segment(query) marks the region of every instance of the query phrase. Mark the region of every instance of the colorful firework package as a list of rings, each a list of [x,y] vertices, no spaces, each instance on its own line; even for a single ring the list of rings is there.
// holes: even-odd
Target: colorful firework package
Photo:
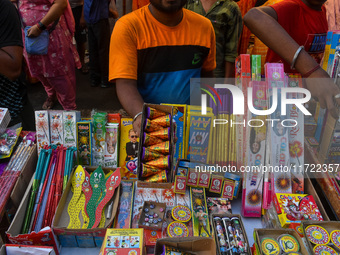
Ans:
[[[76,123],[81,120],[80,119],[80,112],[78,111],[64,111],[63,114],[63,132],[64,138],[63,145],[68,148],[69,147],[77,147],[77,134]]]
[[[261,217],[262,209],[262,199],[263,193],[262,191],[264,174],[260,168],[253,171],[244,173],[242,200],[242,215],[246,217]],[[261,127],[255,127],[247,128],[247,159],[248,163],[247,166],[252,167],[259,167],[265,165],[265,160],[266,142],[267,132],[266,125],[262,125]],[[267,87],[265,82],[254,81],[249,84],[253,89],[253,103],[256,108],[262,109],[266,109],[267,105],[265,104],[267,97],[266,91]],[[259,116],[253,115],[249,112],[248,114],[254,123],[260,122],[264,123],[263,116]]]
[[[50,131],[50,144],[61,145],[62,145],[64,141],[64,137],[63,130],[64,132],[63,125],[63,111],[49,111],[49,115]]]
[[[250,249],[249,243],[247,237],[240,215],[228,214],[223,213],[221,214],[212,213],[210,216],[210,220],[212,225],[212,234],[215,238],[217,249],[218,250],[217,254],[221,255],[238,254],[251,254]]]
[[[0,108],[0,134],[4,132],[10,122],[11,119],[10,114],[7,108]]]
[[[104,166],[107,167],[118,167],[118,154],[119,128],[119,124],[117,123],[107,123],[106,127],[105,125],[106,131],[105,141],[104,162]]]
[[[131,222],[133,206],[134,195],[135,187],[134,189],[135,183],[132,181],[122,181],[121,184],[121,191],[118,210],[117,215],[117,217],[115,217],[115,222],[114,224],[115,228],[131,228]]]
[[[142,144],[140,145],[139,159],[138,163],[140,164],[139,179],[149,182],[166,182],[170,181],[172,164],[172,158],[173,154],[171,150],[173,148],[172,143],[172,120],[171,116],[172,112],[172,107],[163,105],[153,105],[145,104],[143,108],[142,124],[142,129],[141,133],[143,138]]]
[[[304,220],[308,220],[323,221],[323,218],[319,209],[312,195],[302,194],[297,194],[275,193],[277,194],[273,197],[274,201],[273,201],[282,227],[290,227],[291,224],[300,224]]]
[[[316,254],[340,254],[340,223],[332,221],[325,221],[321,222],[302,222],[303,232],[306,237],[309,248],[311,250]]]
[[[271,255],[292,254],[310,254],[307,249],[301,237],[294,230],[290,229],[254,229],[254,235],[255,249],[257,254]]]
[[[50,128],[49,124],[48,111],[35,111],[36,134],[37,138],[38,154],[40,154],[41,149],[42,149],[50,144],[50,132],[49,128]]]
[[[104,166],[104,157],[106,145],[106,131],[107,113],[103,112],[97,112],[93,110],[91,114],[92,120],[93,135],[92,138],[92,165],[96,166],[100,165]]]
[[[91,165],[92,161],[92,122],[90,121],[81,121],[76,124],[77,128],[77,140],[78,160],[80,165]]]
[[[304,114],[294,105],[289,105],[287,110],[288,110],[289,119],[295,121],[299,124],[294,127],[294,122],[288,123],[293,127],[289,128],[288,134],[289,142],[289,148],[290,162],[292,167],[294,167],[294,171],[292,173],[292,193],[299,194],[304,194],[304,175],[302,171],[304,166]],[[300,75],[296,74],[292,75],[292,74],[288,76],[288,87],[302,87],[302,80]],[[289,98],[301,98],[302,96],[301,94],[291,93]]]
[[[107,229],[105,237],[99,254],[102,255],[143,255],[143,242],[144,244],[143,235],[143,229]]]
[[[139,139],[133,129],[132,120],[131,118],[121,118],[120,130],[119,153],[119,166],[121,170],[122,180],[130,179],[137,179],[137,168],[139,144]]]
[[[209,221],[207,204],[206,200],[205,189],[203,188],[196,188],[190,187],[191,205],[192,211],[193,233],[194,236],[209,237],[211,236],[210,225]]]
[[[231,203],[228,199],[222,198],[211,197],[207,197],[207,204],[209,215],[213,214],[211,213],[217,214],[221,213],[225,213],[227,212],[231,214],[232,212]]]

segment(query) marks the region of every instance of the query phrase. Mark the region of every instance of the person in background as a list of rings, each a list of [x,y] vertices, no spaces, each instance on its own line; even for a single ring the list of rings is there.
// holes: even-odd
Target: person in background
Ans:
[[[32,37],[39,36],[43,30],[50,29],[53,25],[53,23],[58,22],[55,28],[50,34],[48,49],[47,55],[31,55],[24,51],[24,56],[28,65],[29,70],[32,76],[37,78],[43,85],[48,96],[42,107],[44,110],[52,109],[58,99],[64,110],[72,110],[76,109],[76,83],[75,68],[81,67],[78,54],[74,45],[73,46],[74,21],[71,9],[67,0],[35,0],[33,5],[31,0],[21,0],[17,2],[19,11],[22,18],[23,26],[32,26],[27,32],[27,36]]]
[[[321,51],[320,44],[314,45],[319,47],[312,47],[313,43],[309,44],[308,42],[319,41],[326,38],[325,35],[328,29],[324,4],[326,0],[286,0],[267,7],[259,7],[251,9],[244,17],[245,25],[264,43],[269,47],[266,62],[283,62],[285,68],[285,72],[299,72],[305,80],[306,87],[309,89],[312,95],[317,98],[322,108],[328,108],[331,114],[334,118],[338,118],[338,110],[336,104],[340,104],[340,90],[332,81],[326,71],[321,68],[319,64]]]
[[[86,43],[87,39],[85,26],[86,26],[85,22],[84,21],[81,25],[81,20],[84,20],[83,15],[83,10],[84,0],[69,0],[75,22],[75,31],[74,36],[76,43],[78,52],[82,67],[81,70],[83,74],[86,74],[90,71],[88,71],[88,67],[85,63],[85,57]]]
[[[96,87],[100,85],[103,89],[109,87],[108,74],[109,66],[109,56],[110,34],[109,15],[113,16],[114,18],[118,18],[118,13],[110,7],[110,0],[84,0],[84,18],[86,22],[88,30],[89,63],[90,68],[90,72],[91,86]]]
[[[35,130],[34,121],[34,111],[28,99],[26,89],[24,82],[24,75],[22,66],[23,62],[23,46],[21,30],[21,25],[18,13],[14,5],[8,0],[0,0],[0,108],[8,108],[11,118],[10,126],[21,122],[24,130]]]
[[[139,135],[141,123],[141,113],[144,102],[151,103],[166,103],[189,104],[192,94],[200,92],[199,88],[194,89],[190,88],[190,78],[212,77],[216,64],[215,57],[216,51],[215,34],[211,22],[202,16],[183,8],[187,0],[162,1],[158,0],[151,0],[150,4],[122,17],[117,21],[111,37],[110,50],[110,66],[109,77],[110,81],[116,81],[117,94],[120,102],[130,116],[134,116],[133,121],[133,130]]]
[[[216,68],[214,71],[214,78],[231,78],[235,77],[235,60],[238,54],[238,45],[242,30],[242,18],[240,10],[237,4],[232,0],[189,0],[185,7],[188,9],[204,16],[210,20],[214,28],[216,40]]]

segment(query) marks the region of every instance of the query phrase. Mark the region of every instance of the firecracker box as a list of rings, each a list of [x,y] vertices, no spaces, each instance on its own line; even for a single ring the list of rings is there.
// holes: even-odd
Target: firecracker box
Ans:
[[[64,141],[64,137],[63,120],[63,111],[56,111],[52,110],[54,111],[49,111],[50,134],[50,144],[53,145],[62,145]]]
[[[117,217],[115,217],[114,228],[131,228],[131,222],[132,216],[133,206],[135,187],[135,182],[133,181],[121,181],[121,192],[120,196],[118,209],[117,213]]]
[[[331,246],[336,252],[340,252],[340,222],[338,221],[325,221],[321,222],[315,221],[303,221],[302,224],[303,233],[305,237],[305,242],[307,246],[307,248],[311,251],[314,251],[315,246],[316,245],[311,242],[310,243],[309,237],[313,237],[312,236],[316,237],[323,243],[328,243],[327,245],[329,246],[335,242],[336,242],[336,245]],[[317,235],[315,232],[313,236],[313,232],[316,230],[312,228],[310,229],[307,228],[313,225],[321,227],[321,228],[327,232],[320,233],[319,231]],[[309,254],[313,254],[314,253],[310,252]],[[317,240],[313,240],[314,242],[316,241],[317,243]],[[333,238],[334,242],[332,240]],[[320,235],[319,237],[317,236]]]
[[[11,119],[10,114],[7,108],[0,108],[0,134],[2,134],[6,129]]]
[[[79,165],[91,165],[92,159],[92,125],[91,121],[80,121],[82,122],[77,122],[76,127],[77,125],[77,141],[78,159]]]
[[[212,145],[212,130],[213,114],[202,115],[195,113],[188,112],[188,121],[186,142],[188,143],[187,158],[191,161],[195,161],[203,163],[207,163],[208,155],[212,150],[210,149]]]
[[[118,167],[119,141],[119,124],[117,123],[107,123],[106,128],[105,144],[104,149],[104,167]]]
[[[278,238],[282,236],[283,235],[288,235],[286,234],[293,236],[298,243],[299,247],[299,252],[304,255],[308,255],[313,253],[309,253],[305,246],[305,244],[302,238],[292,229],[254,229],[254,243],[256,251],[256,254],[265,254],[261,246],[261,243],[264,238],[268,238],[271,240],[275,240],[274,242],[278,240]],[[276,253],[277,251],[277,247],[273,246],[269,246],[273,249],[273,255],[275,251]]]
[[[194,252],[194,254],[201,255],[209,255],[216,254],[216,246],[214,241],[212,238],[204,237],[188,237],[184,238],[166,238],[158,239],[155,247],[155,251],[154,253],[155,255],[159,255],[163,254],[164,246],[172,247],[178,249],[189,252]]]
[[[244,109],[247,109],[247,91],[251,77],[250,54],[242,54],[236,58],[235,63],[235,70],[236,86],[243,91],[244,98]],[[246,147],[246,141],[247,143],[246,134],[246,127],[238,128],[236,131],[237,146],[236,144],[237,151],[236,156],[237,154],[237,164],[238,170],[241,166],[245,166],[247,162]],[[247,116],[237,115],[236,120],[238,123],[243,122],[244,119],[247,123]]]
[[[133,179],[137,179],[137,158],[139,146],[139,138],[134,137],[138,134],[133,131],[132,118],[121,118],[120,131],[119,155],[119,166],[121,170],[121,174],[122,180]]]
[[[304,135],[307,137],[314,137],[316,131],[317,125],[317,124],[313,116],[305,116],[304,127]]]
[[[209,215],[212,228],[212,235],[215,240],[217,253],[216,254],[220,255],[224,254],[221,252],[228,250],[235,252],[234,254],[251,254],[250,247],[246,231],[244,227],[241,215],[237,214],[221,213],[213,213]],[[232,218],[235,223],[235,219],[240,223],[236,226],[232,224]],[[216,218],[222,219],[220,223],[216,219]],[[224,223],[223,218],[227,219]],[[231,236],[234,238],[231,241]],[[234,246],[234,248],[230,247]]]
[[[147,109],[152,108],[170,115],[170,130],[169,139],[163,142],[169,142],[169,154],[165,156],[169,156],[168,165],[166,172],[166,179],[164,174],[160,174],[160,173],[146,177],[142,177],[143,171],[142,165],[143,163],[143,156],[144,140],[142,142],[142,138],[139,144],[138,154],[138,158],[137,165],[138,163],[137,173],[138,179],[149,182],[172,182],[172,174],[174,167],[173,162],[175,142],[174,141],[174,135],[173,114],[173,107],[169,105],[165,105],[149,104],[145,103],[143,106],[141,123],[142,123],[140,132],[140,136],[144,138],[145,126],[147,120]],[[164,169],[157,167],[154,168],[159,168],[160,172],[163,172]]]
[[[99,255],[109,255],[113,254],[120,255],[143,255],[143,229],[112,229],[108,228],[106,232],[104,240]]]
[[[65,247],[79,247],[84,248],[101,247],[106,232],[106,228],[112,225],[114,219],[117,211],[119,200],[120,186],[117,187],[113,196],[108,205],[113,202],[112,206],[105,206],[105,215],[108,216],[108,210],[112,210],[109,218],[106,217],[105,225],[104,228],[80,229],[67,229],[70,219],[67,209],[73,194],[71,190],[72,186],[72,181],[74,170],[72,174],[69,179],[69,180],[58,205],[53,221],[52,226],[54,232],[58,237],[62,246]],[[94,172],[97,169],[94,167],[87,167],[86,170],[90,173]],[[111,170],[114,171],[117,169],[106,168],[102,168],[105,174],[109,173]]]
[[[64,140],[63,145],[68,148],[69,147],[77,147],[77,132],[76,123],[81,120],[80,119],[80,112],[78,111],[64,111],[63,114],[63,128]]]
[[[49,118],[48,111],[35,111],[35,112],[36,134],[38,150],[38,154],[40,154],[41,149],[50,144],[50,133]]]
[[[27,207],[30,199],[32,183],[33,185],[34,176],[34,174],[28,186],[14,218],[11,224],[6,232],[7,237],[10,243],[17,244],[29,245],[42,246],[40,245],[47,246],[53,246],[54,249],[57,255],[60,253],[60,245],[56,236],[50,227],[45,228],[38,232],[32,232],[28,234],[21,234],[21,229],[24,222]]]
[[[173,106],[173,122],[175,126],[175,131],[176,139],[174,151],[174,162],[177,162],[177,159],[186,157],[186,153],[184,147],[186,146],[184,146],[186,139],[186,129],[187,123],[186,125],[187,115],[187,105],[183,105],[171,104],[173,105],[167,104],[163,104]]]
[[[305,193],[308,194],[313,197],[314,202],[315,200],[315,205],[316,205],[324,221],[329,221],[329,218],[318,196],[310,179],[309,178],[305,178]],[[297,222],[293,222],[288,225],[288,227],[294,229],[300,236],[304,236],[303,235],[301,227],[301,219],[300,222],[296,223]],[[274,195],[273,197],[273,201],[275,205],[276,211],[278,211],[279,207],[278,203],[275,204],[275,202],[277,202],[276,198],[274,201]],[[295,194],[298,196],[301,194]],[[280,223],[282,223],[280,218]]]

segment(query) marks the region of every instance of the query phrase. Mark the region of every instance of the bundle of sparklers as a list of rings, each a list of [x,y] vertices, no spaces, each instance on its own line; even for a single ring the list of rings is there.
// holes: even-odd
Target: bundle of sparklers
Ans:
[[[65,188],[74,164],[76,148],[74,147],[67,148],[62,146],[57,146],[53,145],[50,147],[46,147],[41,150],[38,160],[30,197],[26,212],[25,219],[22,228],[22,234],[29,233],[33,231],[38,232],[43,228],[51,225],[54,214],[63,191]]]
[[[5,168],[4,171],[0,177],[0,213],[4,209],[17,180],[26,163],[32,154],[34,150],[35,134],[34,132],[30,132],[24,137],[22,141],[18,146],[16,150],[11,159]]]

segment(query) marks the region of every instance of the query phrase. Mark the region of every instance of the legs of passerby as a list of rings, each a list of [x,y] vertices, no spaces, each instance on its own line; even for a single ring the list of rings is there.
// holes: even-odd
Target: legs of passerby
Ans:
[[[52,109],[57,99],[62,106],[64,110],[76,110],[76,85],[75,66],[73,57],[70,53],[69,58],[64,61],[70,61],[70,66],[69,64],[70,69],[67,74],[62,76],[52,77],[48,77],[38,76],[37,78],[40,80],[44,87],[48,97],[43,106],[43,109]]]
[[[107,19],[103,19],[98,22],[98,27],[97,31],[98,35],[97,34],[99,49],[100,68],[101,74],[101,87],[105,88],[109,87],[108,76],[109,54],[110,34],[110,29],[109,20]]]
[[[102,19],[96,23],[88,25],[88,38],[89,50],[90,70],[91,86],[96,86],[100,85],[105,88],[109,86],[108,77],[109,48],[110,38],[110,28],[108,19]]]
[[[85,29],[80,27],[80,21],[82,13],[83,7],[84,6],[78,6],[71,9],[75,20],[75,34],[74,34],[77,46],[77,50],[79,55],[82,66],[81,70],[83,74],[87,74],[89,72],[88,69],[87,65],[85,63],[85,51],[86,35],[86,31]]]
[[[94,87],[99,86],[100,82],[101,82],[100,69],[99,51],[99,47],[98,42],[96,36],[96,28],[95,24],[87,24],[88,30],[88,37],[89,57],[90,77],[91,82],[91,86]]]

